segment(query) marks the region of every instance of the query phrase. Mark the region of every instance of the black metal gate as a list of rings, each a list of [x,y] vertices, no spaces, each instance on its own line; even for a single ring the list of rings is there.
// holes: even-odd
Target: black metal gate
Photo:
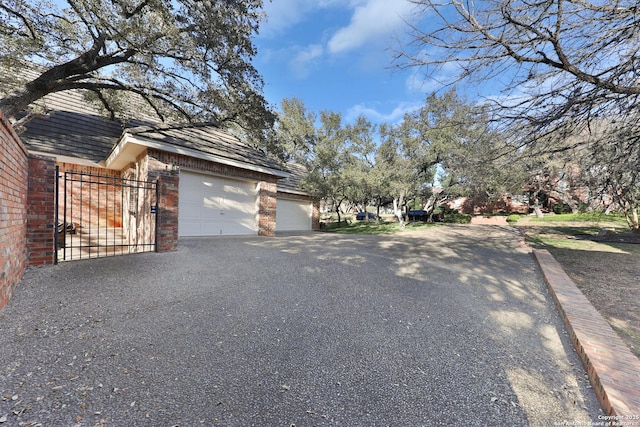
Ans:
[[[142,181],[135,179],[75,172],[65,172],[61,175],[57,167],[56,202],[56,221],[58,228],[55,239],[57,251],[56,261],[86,259],[153,251],[157,251],[157,211],[158,189],[155,181]]]

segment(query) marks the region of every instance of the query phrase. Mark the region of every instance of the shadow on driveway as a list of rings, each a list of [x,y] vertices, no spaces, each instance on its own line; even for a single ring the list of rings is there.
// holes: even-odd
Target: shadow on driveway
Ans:
[[[178,252],[140,255],[67,263],[47,269],[29,270],[9,304],[0,314],[0,361],[0,414],[8,425],[39,423],[46,425],[239,425],[416,425],[517,426],[596,421],[601,410],[530,254],[519,245],[517,232],[502,226],[448,226],[390,236],[356,236],[325,234],[288,235],[275,238],[244,237],[182,240]]]

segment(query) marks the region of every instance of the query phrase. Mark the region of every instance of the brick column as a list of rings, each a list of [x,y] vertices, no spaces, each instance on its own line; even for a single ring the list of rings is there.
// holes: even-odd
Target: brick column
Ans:
[[[29,166],[27,208],[27,226],[26,239],[29,256],[28,262],[29,266],[35,266],[50,265],[55,263],[56,252],[54,239],[57,228],[55,224],[55,191],[56,175],[55,160],[49,157],[29,155]]]
[[[263,182],[258,183],[258,235],[261,236],[274,237],[276,230],[276,213],[277,191],[277,183]]]
[[[163,172],[158,174],[158,178],[157,182],[158,188],[158,214],[157,222],[158,226],[157,231],[157,248],[158,252],[163,252],[176,251],[178,247],[178,209],[179,175]]]
[[[320,230],[320,201],[314,199],[312,203],[312,230],[316,231]]]

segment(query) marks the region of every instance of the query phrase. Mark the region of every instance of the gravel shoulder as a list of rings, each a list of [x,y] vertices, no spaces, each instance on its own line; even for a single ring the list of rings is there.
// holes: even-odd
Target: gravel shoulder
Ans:
[[[530,426],[596,422],[602,411],[530,253],[519,244],[517,229],[505,226],[447,226],[389,236],[352,236],[321,233],[271,238],[184,239],[176,253],[148,254],[64,263],[52,268],[29,270],[8,305],[0,313],[0,417],[5,425],[119,426],[124,425],[405,425]]]

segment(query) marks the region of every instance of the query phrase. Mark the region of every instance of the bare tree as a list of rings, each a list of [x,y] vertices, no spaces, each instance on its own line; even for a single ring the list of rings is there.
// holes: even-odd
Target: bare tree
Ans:
[[[631,136],[638,132],[640,84],[640,7],[635,0],[541,0],[537,1],[519,0],[452,0],[440,2],[433,0],[411,0],[428,19],[421,20],[432,28],[411,26],[412,42],[398,51],[396,60],[399,67],[422,67],[427,77],[435,78],[445,71],[455,70],[453,82],[503,82],[502,93],[487,100],[497,124],[509,131],[514,152],[521,152],[524,145],[528,156],[574,150],[580,146],[587,148],[585,159],[597,159],[598,164],[582,162],[581,168],[592,171],[600,168],[603,176],[617,176],[616,184],[622,186],[603,185],[600,179],[591,182],[601,191],[606,188],[614,199],[622,194],[635,196],[634,204],[619,200],[632,229],[639,199],[635,177],[638,173],[632,154],[637,152],[640,140]],[[593,137],[575,139],[575,135],[593,135],[592,128],[606,119],[616,123],[615,128],[626,129],[626,134],[610,130]],[[621,166],[613,173],[610,165],[614,163]]]
[[[640,204],[640,124],[620,127],[615,123],[608,122],[591,132],[586,142],[599,146],[597,150],[590,150],[593,154],[584,158],[582,162],[582,171],[585,179],[589,180],[591,189],[602,197],[607,197],[621,208],[630,229],[635,233],[640,233],[640,221],[638,212]]]
[[[453,1],[412,0],[429,18],[423,22],[437,22],[436,27],[428,29],[412,26],[413,42],[397,53],[399,67],[422,66],[429,77],[436,77],[445,65],[455,65],[458,80],[465,79],[480,82],[500,76],[503,82],[507,78],[502,97],[491,99],[500,110],[501,117],[533,124],[536,130],[543,130],[568,117],[586,119],[605,114],[626,115],[637,108],[636,103],[640,90],[638,75],[640,68],[640,11],[636,0],[610,0],[593,2],[579,0],[504,1],[500,0],[474,1]]]

